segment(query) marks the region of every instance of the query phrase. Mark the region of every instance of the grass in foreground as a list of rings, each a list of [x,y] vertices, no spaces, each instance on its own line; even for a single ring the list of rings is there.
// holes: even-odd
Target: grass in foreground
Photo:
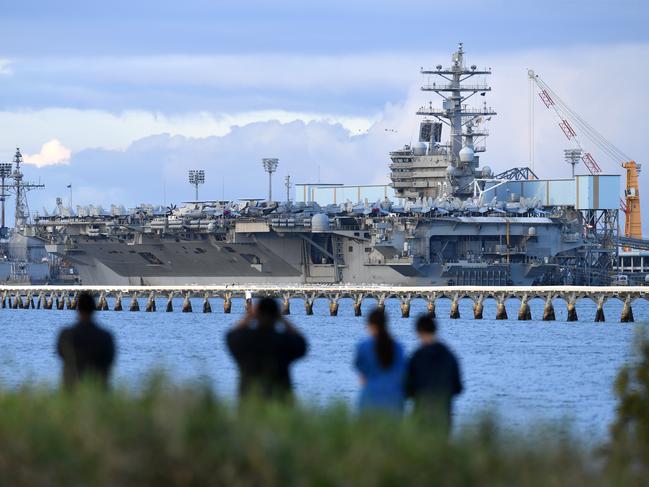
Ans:
[[[198,386],[178,387],[156,378],[140,392],[121,390],[105,393],[88,384],[71,394],[36,388],[0,392],[0,485],[226,485],[231,486],[352,485],[356,486],[505,485],[547,486],[560,485],[649,485],[649,345],[644,343],[637,363],[622,370],[615,387],[619,399],[618,414],[609,443],[594,451],[588,450],[564,433],[548,430],[521,436],[499,431],[495,422],[486,419],[469,431],[459,431],[450,442],[414,418],[358,417],[340,405],[318,410],[252,402],[237,408],[218,400],[208,388]]]
[[[411,418],[357,417],[341,406],[315,411],[270,404],[249,403],[238,409],[219,403],[209,390],[198,387],[179,388],[155,380],[139,394],[119,390],[108,395],[90,387],[83,387],[73,395],[35,389],[0,394],[0,483],[15,485],[193,485],[202,484],[239,486],[310,485],[565,485],[570,484],[607,485],[630,480],[625,469],[607,470],[589,454],[561,435],[553,441],[504,436],[488,421],[471,434],[459,434],[450,444],[427,427]]]

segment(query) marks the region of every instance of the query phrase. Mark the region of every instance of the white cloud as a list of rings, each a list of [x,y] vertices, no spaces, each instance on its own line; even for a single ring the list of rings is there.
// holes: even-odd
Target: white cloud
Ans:
[[[114,85],[124,92],[144,86],[154,88],[164,85],[156,111],[128,109],[117,112],[94,109],[53,108],[0,111],[4,142],[0,142],[0,152],[10,151],[15,143],[36,150],[35,144],[57,137],[65,141],[73,151],[96,147],[124,149],[135,140],[157,133],[198,137],[227,134],[232,127],[260,121],[278,120],[282,122],[322,120],[341,124],[354,134],[367,131],[373,122],[395,124],[405,142],[415,135],[417,120],[411,110],[426,102],[426,96],[418,90],[420,65],[448,64],[449,53],[439,50],[435,53],[426,52],[353,54],[345,56],[246,55],[194,56],[166,56],[84,59],[36,59],[15,61],[17,74],[27,65],[24,76],[39,75],[65,86],[93,90],[97,99],[111,97]],[[473,53],[468,45],[468,62],[494,67],[490,81],[494,90],[487,98],[500,114],[494,118],[487,157],[495,168],[527,160],[527,115],[528,95],[527,68],[533,67],[578,111],[604,134],[631,154],[642,154],[645,150],[633,128],[645,126],[649,115],[649,92],[640,88],[640,81],[649,76],[649,66],[636,60],[649,57],[649,44],[588,46],[504,53]],[[234,111],[192,111],[172,114],[165,109],[167,98],[179,94],[195,94],[197,85],[209,86],[217,94],[221,88],[264,98],[270,90],[280,88],[288,93],[308,93],[312,105],[322,107],[316,111],[284,108]],[[340,107],[329,112],[327,104],[339,94],[342,98],[379,86],[403,93],[405,111],[399,115],[387,112],[382,99],[364,100],[361,109],[351,99],[347,114]],[[537,103],[537,159],[560,159],[565,144],[552,116]],[[601,69],[602,65],[625,65],[625,77],[614,71]],[[199,95],[206,97],[204,105],[211,106],[209,95]]]
[[[343,93],[353,92],[371,83],[399,85],[403,102],[384,104],[384,100],[375,100],[374,109],[364,114],[328,113],[325,101],[321,111],[262,110],[233,113],[192,112],[174,115],[132,110],[116,113],[103,111],[62,108],[0,112],[3,140],[0,153],[10,154],[14,144],[36,151],[41,141],[59,138],[75,153],[71,167],[110,164],[111,158],[129,160],[130,167],[141,167],[151,182],[153,172],[160,176],[159,189],[145,194],[137,180],[124,180],[120,172],[99,179],[103,186],[93,193],[93,182],[87,182],[88,194],[135,195],[143,201],[161,201],[163,178],[169,181],[183,180],[187,164],[200,164],[207,169],[215,198],[221,196],[217,180],[224,176],[229,197],[263,195],[263,177],[255,178],[261,156],[280,157],[280,170],[289,172],[299,180],[313,179],[319,170],[323,181],[354,183],[386,181],[388,172],[388,151],[416,139],[418,119],[413,112],[429,98],[419,90],[418,66],[449,62],[449,52],[437,55],[414,53],[402,56],[382,55],[344,57],[338,65],[327,56],[283,64],[271,56],[262,66],[265,76],[246,81],[263,93],[265,79],[291,90],[313,89],[313,98],[318,96],[317,88],[332,85]],[[649,76],[649,65],[636,62],[649,56],[649,43],[488,54],[474,54],[468,45],[467,62],[492,66],[494,74],[488,80],[494,90],[485,97],[498,113],[491,123],[486,152],[480,160],[498,171],[528,163],[528,68],[533,68],[582,116],[630,156],[641,158],[645,150],[642,135],[649,119],[649,92],[642,89],[642,81]],[[566,177],[570,170],[563,161],[563,149],[569,147],[553,116],[536,100],[536,169],[540,177]],[[187,67],[193,83],[235,84],[245,81],[244,62],[229,60],[239,66],[229,71],[221,64],[223,81],[209,71],[216,68],[205,66],[206,73],[201,75],[199,62]],[[151,65],[131,73],[118,69],[110,80],[145,84],[162,76],[170,86],[180,77]],[[111,149],[106,158],[76,155],[89,147]],[[595,154],[605,173],[620,173],[615,163]],[[186,188],[181,183],[176,194],[170,182],[166,187],[169,200],[182,198]],[[624,77],[601,66],[625,66]],[[94,78],[103,79],[104,71],[91,69]],[[179,137],[148,137],[163,132]],[[482,96],[469,101],[480,104]],[[180,68],[177,73],[188,74]]]
[[[11,67],[12,61],[7,59],[4,59],[0,58],[0,76],[4,76],[13,74],[13,71]]]
[[[151,135],[164,133],[192,137],[222,136],[230,132],[233,127],[247,125],[251,123],[276,120],[282,123],[322,121],[334,124],[340,124],[353,134],[361,133],[367,131],[379,115],[360,117],[321,113],[295,112],[280,110],[271,110],[230,114],[192,113],[169,115],[139,111],[127,111],[117,114],[95,110],[84,110],[61,108],[50,108],[41,110],[0,111],[0,126],[4,128],[0,151],[5,152],[10,151],[16,145],[32,151],[37,150],[40,141],[58,138],[66,141],[66,145],[74,152],[89,148],[124,149],[137,140]]]
[[[23,159],[25,163],[34,165],[40,167],[69,163],[71,155],[71,151],[66,147],[57,139],[52,139],[42,145],[40,152],[32,155],[27,154],[23,154]]]

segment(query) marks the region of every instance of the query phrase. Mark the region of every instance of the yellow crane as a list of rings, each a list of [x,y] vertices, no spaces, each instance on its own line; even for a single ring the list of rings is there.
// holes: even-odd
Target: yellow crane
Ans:
[[[642,233],[639,187],[638,174],[639,176],[639,165],[632,160],[627,162],[623,162],[622,166],[626,171],[626,180],[625,199],[622,203],[621,207],[625,214],[625,237],[641,239]]]
[[[642,235],[639,184],[638,177],[642,166],[626,155],[567,105],[549,85],[532,70],[528,70],[528,76],[539,89],[539,95],[544,105],[554,113],[558,120],[559,126],[567,139],[574,143],[582,161],[591,174],[597,174],[601,172],[601,168],[591,153],[585,150],[578,135],[582,134],[595,146],[626,170],[626,181],[625,198],[620,203],[620,208],[625,214],[625,225],[624,229],[625,237],[641,239]]]

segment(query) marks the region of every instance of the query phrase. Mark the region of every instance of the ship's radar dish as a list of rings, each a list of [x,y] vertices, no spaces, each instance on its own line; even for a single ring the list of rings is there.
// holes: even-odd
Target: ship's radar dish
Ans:
[[[319,213],[312,216],[311,225],[312,232],[328,232],[330,229],[330,224],[328,216],[324,213]]]
[[[474,159],[474,153],[473,149],[467,146],[467,147],[462,148],[459,153],[459,157],[461,162],[465,163],[469,163],[473,161]]]
[[[427,150],[427,144],[423,142],[418,142],[420,143],[415,143],[412,148],[413,150],[413,154],[417,156],[421,156],[426,154]]]

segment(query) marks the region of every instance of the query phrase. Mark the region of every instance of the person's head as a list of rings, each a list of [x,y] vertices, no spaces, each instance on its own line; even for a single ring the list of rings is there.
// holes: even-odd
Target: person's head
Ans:
[[[376,309],[369,314],[367,324],[369,334],[375,338],[376,344],[376,351],[379,363],[383,368],[387,368],[391,366],[394,358],[394,344],[387,327],[387,318],[384,312],[378,309]]]
[[[94,299],[92,295],[86,291],[82,291],[79,295],[77,299],[77,311],[79,318],[82,322],[89,322],[92,316],[96,309],[96,304]]]
[[[258,302],[256,310],[256,317],[260,328],[270,328],[274,327],[281,317],[279,306],[274,298],[270,297],[265,297]]]
[[[437,332],[437,325],[435,319],[429,314],[424,314],[419,316],[416,322],[415,328],[420,341],[423,343],[431,343],[436,340]]]

